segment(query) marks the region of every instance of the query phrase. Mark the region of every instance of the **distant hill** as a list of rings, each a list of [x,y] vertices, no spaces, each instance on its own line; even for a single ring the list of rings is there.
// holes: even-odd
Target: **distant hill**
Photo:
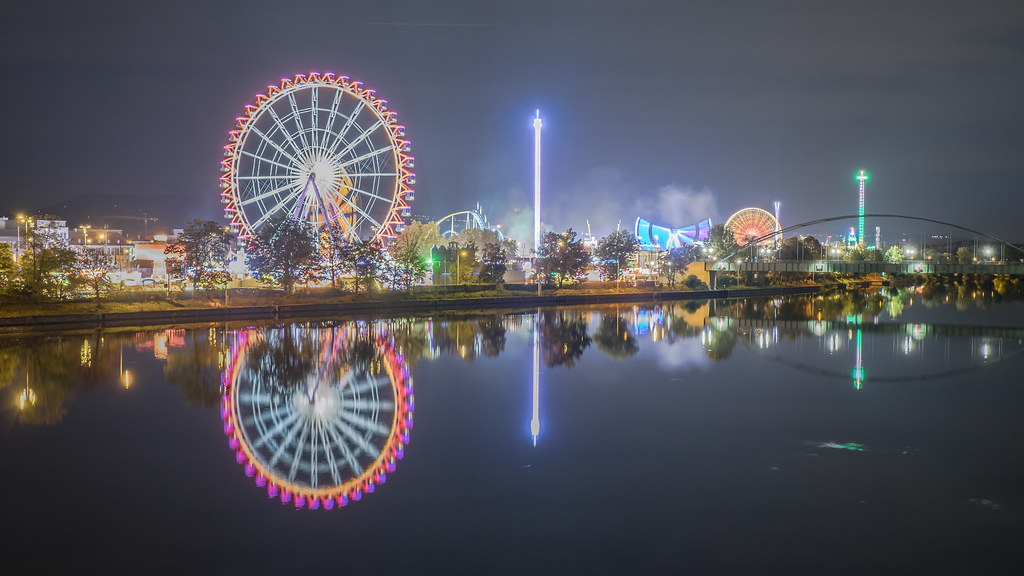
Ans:
[[[83,194],[53,205],[41,207],[35,214],[40,215],[52,215],[68,221],[68,225],[72,228],[87,224],[93,227],[105,227],[124,230],[125,236],[134,238],[160,233],[169,233],[172,229],[185,227],[187,221],[198,218],[227,223],[223,216],[223,209],[218,196],[184,194],[170,196],[152,195],[99,194]]]

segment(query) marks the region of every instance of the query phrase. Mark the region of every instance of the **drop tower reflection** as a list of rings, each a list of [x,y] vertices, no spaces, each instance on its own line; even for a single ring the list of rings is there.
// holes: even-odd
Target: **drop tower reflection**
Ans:
[[[403,455],[413,423],[414,398],[408,366],[382,324],[349,323],[329,326],[302,324],[236,331],[230,345],[230,360],[222,375],[224,388],[221,412],[229,444],[248,475],[273,498],[311,509],[344,506],[383,484]]]

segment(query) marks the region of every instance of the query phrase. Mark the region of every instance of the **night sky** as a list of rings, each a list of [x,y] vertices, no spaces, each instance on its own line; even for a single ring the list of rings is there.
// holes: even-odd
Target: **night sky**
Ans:
[[[782,202],[782,225],[857,212],[855,171],[870,172],[866,210],[947,220],[1013,241],[1024,240],[1020,194],[1024,184],[1024,4],[1020,0],[960,2],[909,1],[807,2],[525,1],[505,2],[408,0],[285,2],[90,2],[34,0],[4,3],[0,11],[0,96],[4,117],[0,214],[29,210],[85,193],[157,195],[200,194],[216,198],[222,147],[244,105],[281,78],[308,71],[343,73],[376,89],[406,125],[416,159],[417,191],[413,212],[436,218],[480,204],[491,219],[525,241],[532,235],[532,118],[539,107],[544,123],[543,222],[555,230],[592,228],[596,236],[633,223],[637,215],[673,228],[710,217],[718,224],[739,208]]]

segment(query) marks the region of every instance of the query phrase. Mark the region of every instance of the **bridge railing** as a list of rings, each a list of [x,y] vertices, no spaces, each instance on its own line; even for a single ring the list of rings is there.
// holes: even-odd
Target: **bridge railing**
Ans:
[[[983,263],[961,264],[939,264],[927,261],[908,261],[900,263],[872,262],[861,261],[855,262],[828,260],[805,260],[799,261],[748,262],[735,262],[713,261],[705,262],[705,270],[712,272],[786,272],[855,274],[860,273],[909,274],[993,274],[1024,275],[1024,263]]]

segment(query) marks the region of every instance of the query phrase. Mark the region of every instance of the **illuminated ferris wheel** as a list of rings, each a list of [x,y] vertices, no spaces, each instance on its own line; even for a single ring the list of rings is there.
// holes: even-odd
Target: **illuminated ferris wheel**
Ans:
[[[291,326],[238,332],[231,347],[231,359],[223,375],[226,392],[221,401],[224,430],[238,462],[245,465],[246,474],[267,490],[268,495],[301,507],[330,509],[360,499],[385,481],[403,455],[413,423],[412,381],[407,367],[385,337],[361,338],[355,325],[324,327]],[[362,359],[353,359],[351,350],[361,350]]]
[[[405,128],[396,123],[396,114],[388,110],[387,101],[376,97],[374,91],[342,75],[310,73],[268,87],[237,119],[237,128],[231,131],[222,164],[221,189],[226,215],[242,239],[251,237],[272,218],[288,216],[309,222],[316,231],[328,226],[350,240],[371,239],[377,242],[393,237],[403,229],[403,216],[408,216],[415,178],[409,140],[404,140]]]
[[[753,240],[760,239],[758,244],[764,246],[775,243],[775,238],[771,234],[779,231],[779,224],[774,215],[764,209],[753,207],[749,207],[740,210],[733,214],[725,223],[725,227],[731,230],[737,243],[744,246]]]

